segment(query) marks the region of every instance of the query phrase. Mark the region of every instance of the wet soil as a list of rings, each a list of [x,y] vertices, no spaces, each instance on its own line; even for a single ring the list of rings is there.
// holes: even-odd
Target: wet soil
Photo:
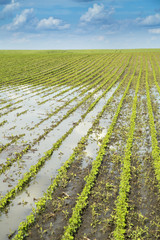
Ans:
[[[86,175],[87,175],[91,168],[91,164],[84,169],[81,168],[81,159],[77,159],[72,165],[72,166],[66,174],[62,180],[59,187],[58,188],[54,193],[52,197],[52,200],[47,203],[46,207],[45,212],[37,216],[36,223],[29,231],[29,236],[25,239],[29,240],[33,239],[36,240],[43,239],[48,240],[53,239],[60,240],[62,235],[64,231],[64,227],[66,226],[68,221],[72,214],[72,209],[75,205],[78,195],[82,190],[85,184],[85,180],[84,179]]]
[[[160,224],[159,226],[160,218],[160,195],[158,187],[158,183],[155,175],[153,159],[152,158],[152,153],[151,136],[149,124],[149,119],[147,105],[147,100],[145,94],[145,77],[143,74],[141,81],[141,88],[140,93],[138,97],[137,112],[137,117],[132,150],[131,165],[131,177],[130,186],[131,184],[130,192],[128,198],[128,212],[126,220],[126,232],[125,239],[141,239],[148,240],[152,239],[155,240],[160,239]],[[153,105],[153,110],[155,107]]]
[[[39,135],[44,133],[47,128],[52,127],[71,109],[88,94],[94,91],[99,85],[89,88],[91,83],[95,83],[99,79],[105,80],[117,70],[119,62],[128,57],[124,54],[115,56],[113,65],[108,53],[99,59],[95,57],[95,73],[88,82],[83,90],[79,84],[81,90],[74,89],[68,90],[74,83],[69,81],[72,77],[80,81],[80,74],[85,77],[88,71],[92,71],[91,63],[94,63],[92,57],[89,64],[86,56],[74,58],[79,64],[68,58],[59,60],[54,64],[51,56],[46,64],[46,57],[42,58],[40,65],[34,63],[24,73],[18,70],[10,69],[8,75],[1,68],[0,73],[5,77],[10,85],[1,84],[0,97],[1,118],[0,123],[6,122],[1,125],[0,141],[0,148],[8,144],[17,135],[24,133],[24,136],[1,151],[0,155],[1,159],[0,168],[6,162],[8,157],[15,157],[17,153],[22,151],[27,145],[32,143],[35,139],[39,139],[30,150],[20,159],[14,163],[10,169],[0,176],[1,187],[0,198],[17,183],[22,176],[64,133],[79,120],[82,114],[106,89],[113,82],[112,78],[95,94],[78,108],[75,113],[62,122],[58,127],[40,139]],[[105,111],[99,123],[89,137],[83,150],[78,156],[65,175],[52,196],[52,200],[47,202],[45,210],[36,216],[35,224],[29,229],[27,240],[37,240],[41,239],[48,240],[60,240],[71,216],[78,197],[85,185],[85,178],[90,172],[92,162],[96,157],[103,138],[108,129],[123,93],[133,72],[136,61],[138,65],[129,92],[126,97],[109,143],[95,182],[88,199],[87,206],[83,211],[81,225],[74,236],[74,240],[100,240],[113,239],[113,232],[115,228],[115,208],[118,195],[120,178],[126,143],[128,137],[130,118],[132,111],[132,105],[136,84],[140,69],[141,58],[146,58],[148,65],[150,91],[158,143],[160,147],[160,98],[153,77],[153,67],[147,54],[138,55],[134,63],[135,52],[132,56],[133,65],[125,83]],[[144,64],[138,99],[136,124],[132,149],[130,191],[128,195],[128,211],[126,219],[125,239],[146,240],[155,240],[160,239],[160,196],[152,156],[151,135],[150,131],[145,86],[145,64]],[[47,163],[31,181],[21,193],[16,196],[0,215],[1,232],[2,240],[13,237],[17,232],[17,225],[30,213],[32,208],[55,177],[59,169],[72,153],[80,138],[84,136],[92,124],[97,114],[102,108],[108,99],[114,92],[120,82],[129,69],[130,63],[116,84],[86,117],[63,142],[61,147],[53,153]],[[78,96],[73,102],[51,117],[52,112],[61,106]],[[160,70],[154,61],[158,85],[160,81]],[[114,79],[123,71],[123,66],[114,74]],[[58,87],[59,81],[65,82],[63,86]],[[14,83],[15,79],[20,83],[18,88]],[[159,53],[156,53],[156,59],[159,64]],[[83,66],[87,61],[89,67]],[[64,89],[69,91],[61,94]],[[8,231],[12,232],[9,237]],[[13,105],[7,107],[9,103]],[[45,68],[40,70],[41,66]]]
[[[121,159],[124,153],[125,142],[128,134],[128,127],[126,124],[130,118],[131,111],[129,111],[125,114],[127,107],[131,109],[132,102],[129,100],[134,91],[132,89],[127,96],[122,110],[109,145],[106,151],[106,155],[102,163],[99,173],[97,177],[95,186],[91,192],[88,202],[88,206],[83,213],[81,226],[75,235],[75,239],[96,239],[110,239],[114,228],[112,215],[115,205],[114,203],[117,199],[119,187],[119,180],[121,165]],[[91,163],[87,163],[87,167],[82,169],[83,154],[80,154],[77,159],[68,172],[66,180],[61,182],[61,186],[57,189],[53,195],[51,202],[48,202],[45,211],[41,215],[37,216],[36,222],[33,227],[29,231],[29,235],[26,239],[30,240],[33,239],[53,239],[60,240],[64,232],[64,228],[72,214],[72,209],[75,205],[77,196],[82,190],[85,184],[84,177],[88,174],[91,167]],[[113,111],[115,105],[111,105],[103,115]],[[120,144],[123,144],[123,150]],[[134,83],[132,87],[134,88]]]

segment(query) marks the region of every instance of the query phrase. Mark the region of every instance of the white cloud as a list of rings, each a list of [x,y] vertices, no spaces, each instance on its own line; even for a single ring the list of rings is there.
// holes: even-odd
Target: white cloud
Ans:
[[[91,22],[93,20],[97,19],[101,19],[104,14],[104,6],[103,4],[99,5],[95,3],[93,6],[93,8],[89,8],[88,10],[85,14],[81,16],[80,20],[83,22]]]
[[[83,15],[81,16],[80,20],[86,22],[90,22],[94,19],[102,18],[101,17],[101,16],[104,10],[104,6],[103,4],[99,5],[95,3],[93,6],[93,8],[89,8],[88,11],[89,12],[87,12]]]
[[[160,15],[158,12],[157,14],[148,16],[147,17],[143,19],[137,18],[137,23],[138,21],[140,25],[151,26],[152,25],[156,25],[160,24]]]
[[[4,8],[2,12],[5,13],[11,12],[18,8],[20,5],[17,1],[16,3],[15,0],[12,0],[10,4],[7,4]]]
[[[38,29],[46,30],[61,29],[66,29],[70,27],[70,24],[68,24],[62,23],[64,22],[60,19],[58,19],[51,17],[47,18],[49,19],[44,19],[40,20],[37,26]]]
[[[20,28],[27,24],[28,22],[32,21],[33,17],[33,10],[34,12],[33,8],[31,9],[27,9],[23,10],[21,14],[16,16],[13,20],[14,21],[10,24],[6,25],[6,29],[9,30],[15,30]]]
[[[160,28],[157,28],[153,29],[149,29],[149,33],[158,34],[160,34]]]
[[[30,31],[35,31],[35,32],[43,30],[61,30],[68,29],[70,26],[70,24],[68,24],[64,23],[61,19],[50,17],[47,19],[44,18],[44,19],[39,20],[35,17],[33,8],[29,9],[27,9],[23,10],[20,14],[16,16],[10,24],[5,25],[0,29],[5,30],[3,29],[10,31],[16,31],[18,30],[23,32],[27,30]]]
[[[115,9],[112,7],[106,9],[104,5],[95,3],[92,7],[88,8],[88,11],[81,16],[80,19],[79,27],[77,32],[80,33],[84,34],[86,33],[94,35],[92,34],[95,33],[100,35],[98,36],[103,36],[105,34],[110,34],[111,30],[113,32],[117,31],[117,22],[113,17],[114,12],[115,14]],[[103,38],[104,37],[100,37],[99,42],[104,41]]]
[[[111,25],[113,22],[114,21],[111,16],[114,12],[114,8],[106,9],[105,8],[103,4],[95,4],[97,3],[93,4],[93,7],[90,7],[86,13],[81,16],[80,21],[80,28],[82,27],[83,29],[87,28],[85,29],[92,31],[95,29],[97,30],[97,26],[99,26],[99,30],[102,29],[107,26],[107,27]]]

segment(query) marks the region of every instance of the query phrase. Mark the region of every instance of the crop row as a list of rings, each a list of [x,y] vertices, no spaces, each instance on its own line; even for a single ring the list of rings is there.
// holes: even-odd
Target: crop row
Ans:
[[[160,189],[160,170],[159,166],[160,160],[160,150],[158,144],[157,138],[157,134],[155,126],[153,113],[151,101],[149,88],[148,79],[148,64],[146,60],[146,87],[147,103],[149,118],[149,122],[151,134],[152,148],[152,155],[154,162],[154,167],[159,189]]]
[[[23,84],[27,79],[27,81],[32,79],[32,80],[39,77],[44,74],[48,73],[52,70],[53,72],[57,72],[60,71],[60,72],[64,69],[69,69],[68,67],[73,65],[77,63],[80,59],[84,59],[78,57],[77,60],[73,59],[67,59],[68,61],[57,67],[57,65],[54,69],[53,67],[48,69],[46,69],[47,67],[48,61],[44,61],[43,64],[43,69],[42,66],[38,64],[36,67],[36,72],[35,74],[32,68],[33,67],[29,67],[29,73],[31,73],[31,76],[27,76],[26,70],[25,73],[22,70],[22,76],[20,76],[21,81],[19,83],[22,83],[22,79],[24,80]],[[6,71],[5,74],[6,79],[4,78],[2,82],[2,84],[4,80],[6,84],[16,83],[14,82],[16,81],[18,82],[19,76],[14,79],[13,78],[14,75],[17,76],[17,72],[14,71],[11,75],[11,73],[9,74],[10,78],[8,80],[8,75],[6,78]],[[23,75],[25,76],[23,79]],[[54,63],[52,62],[51,62],[52,64]],[[42,72],[41,70],[42,68]],[[13,70],[13,67],[12,68]]]
[[[77,72],[76,74],[75,72],[73,76],[67,74],[66,78],[60,83],[59,82],[58,86],[62,86],[64,85],[64,80],[66,80],[68,81],[65,81],[65,85],[67,83],[71,84],[71,87],[69,89],[65,90],[62,91],[62,93],[58,93],[55,97],[56,97],[70,90],[79,86],[83,87],[83,88],[89,84],[87,83],[91,84],[91,82],[92,81],[87,81],[93,79],[94,82],[95,80],[95,76],[102,72],[104,68],[103,66],[104,64],[104,59],[100,59],[96,62],[98,62],[98,67],[97,67],[94,62],[91,66],[90,65],[91,69],[90,71],[87,66],[86,70],[87,68],[87,72],[84,76],[84,72],[83,72],[77,76]],[[48,96],[54,92],[50,91],[52,92],[43,96],[44,97]],[[112,58],[108,63],[109,66],[113,60]],[[82,84],[85,83],[84,85]],[[92,68],[93,67],[95,68]]]
[[[48,201],[50,199],[53,192],[58,186],[60,181],[64,177],[65,173],[75,159],[78,154],[83,150],[85,142],[87,141],[89,135],[94,131],[94,127],[98,124],[99,120],[106,109],[107,105],[110,103],[113,98],[113,94],[103,107],[102,111],[98,114],[96,119],[95,119],[91,128],[90,128],[85,136],[81,138],[80,142],[79,142],[77,147],[74,149],[73,153],[69,158],[64,164],[59,171],[59,173],[55,179],[54,180],[52,184],[48,189],[46,194],[44,194],[44,196],[40,201],[36,203],[37,208],[33,210],[33,213],[32,213],[28,216],[26,221],[21,223],[18,233],[15,237],[14,239],[23,239],[24,235],[25,235],[28,228],[33,223],[35,219],[35,215],[39,213],[44,207],[47,200]],[[126,79],[129,73],[130,72],[128,72],[120,83],[118,87],[115,92],[116,93],[120,88]],[[113,84],[112,82],[112,85],[117,81],[115,80]]]
[[[61,92],[54,97],[56,97],[63,93],[66,93],[64,92],[68,91],[73,88],[76,87],[75,81],[74,80],[74,85],[69,89]],[[15,104],[20,102],[21,101],[23,100],[17,100],[15,103],[11,104],[11,103],[6,106],[0,109],[2,110],[4,108],[12,106],[14,104],[15,106]],[[38,95],[46,92],[46,87],[45,90],[42,91],[40,88],[40,93],[35,90],[36,91],[36,95]],[[57,84],[56,88],[62,86],[63,86],[64,82],[59,81],[58,86]],[[77,82],[78,82],[77,86],[80,85],[80,77],[78,74],[78,77]],[[69,76],[68,78],[68,74],[67,77],[69,80],[68,79],[69,83],[72,79],[71,80]],[[51,90],[53,91],[49,94],[51,94],[55,91]],[[101,61],[98,61],[99,65]],[[32,95],[31,97],[33,96],[33,92],[32,91]],[[93,63],[90,65],[93,66]],[[93,73],[95,70],[92,70]],[[99,67],[98,67],[98,69],[101,69]],[[84,74],[82,77],[84,78]],[[86,79],[85,77],[85,81],[86,83]],[[44,80],[43,78],[43,82],[44,84]],[[48,93],[47,97],[49,95]],[[83,63],[82,66],[83,68]],[[50,82],[51,84],[51,79]],[[99,71],[101,70],[99,70],[97,70]],[[37,82],[36,84],[38,84]]]
[[[36,87],[36,85],[41,83],[42,81],[42,79],[38,79],[38,81],[35,81],[35,79],[34,79],[34,83],[32,87],[33,89],[35,85]],[[59,87],[64,83],[60,84],[61,82],[62,81],[58,81],[58,83],[59,83],[57,87]],[[46,87],[44,87],[44,91],[42,92],[41,88],[39,91],[41,91],[41,93],[45,92],[46,91]],[[50,84],[54,82],[51,78],[50,81],[47,83]],[[36,91],[36,95],[40,93],[37,93],[38,90],[36,88],[35,93]],[[83,70],[84,66],[83,68],[83,63],[82,63],[81,67]],[[45,83],[45,79],[43,79],[43,85]],[[23,81],[20,83],[23,84]],[[75,67],[73,66],[72,66],[73,68]],[[60,74],[62,74],[61,71]]]
[[[114,238],[117,239],[121,239],[119,240],[126,239],[124,235],[126,230],[125,228],[126,224],[126,216],[128,209],[127,197],[130,190],[130,180],[131,176],[130,169],[131,162],[132,148],[135,126],[136,113],[137,103],[137,96],[139,88],[141,75],[142,71],[142,65],[141,63],[141,68],[139,74],[136,87],[135,95],[133,101],[132,113],[130,121],[130,125],[129,136],[127,140],[124,159],[122,161],[122,166],[120,180],[119,191],[119,195],[117,199],[115,212],[116,226],[114,233]]]
[[[159,86],[157,81],[156,78],[156,74],[153,62],[152,61],[151,57],[150,55],[150,60],[152,68],[154,80],[154,82],[156,86],[159,93],[160,95],[160,86]],[[160,68],[156,60],[156,64],[158,67],[160,73]]]
[[[128,92],[135,73],[135,69],[134,72],[131,77],[126,88],[124,93],[119,104],[116,112],[114,116],[111,124],[108,130],[106,135],[103,140],[102,144],[99,150],[98,154],[96,158],[93,162],[92,164],[92,168],[89,175],[86,178],[86,184],[83,190],[79,196],[73,211],[71,218],[69,219],[69,223],[65,230],[64,234],[62,238],[63,239],[69,240],[74,239],[73,235],[74,235],[81,223],[81,216],[84,209],[87,205],[88,201],[87,201],[91,190],[94,185],[94,183],[103,159],[106,153],[106,148],[108,143],[109,143],[114,127],[116,123],[122,107],[123,103],[124,100]]]
[[[7,124],[7,120],[5,120],[0,123],[0,127],[3,126],[6,122]]]
[[[34,144],[39,141],[52,130],[56,127],[65,119],[72,113],[81,105],[95,93],[100,89],[101,89],[101,86],[99,86],[98,89],[95,89],[94,92],[88,95],[80,102],[73,108],[67,112],[67,114],[53,126],[49,129],[46,130],[45,133],[38,137],[38,139],[34,140],[33,144],[32,145],[32,146],[36,145]],[[16,157],[12,159],[8,159],[5,165],[3,165],[1,170],[0,171],[0,175],[3,172],[12,165],[13,161],[14,163],[15,161],[20,159],[24,154],[25,153],[31,148],[31,144],[27,145],[25,149],[24,149],[19,153],[18,153]],[[56,114],[60,109],[53,113]],[[46,120],[49,118],[47,117],[48,118],[44,120]],[[104,86],[104,81],[103,84]]]
[[[34,141],[32,145],[33,147],[35,143],[39,141],[52,130],[56,127],[65,119],[74,111],[88,99],[95,93],[99,90],[100,90],[102,86],[104,86],[109,79],[113,77],[121,66],[123,64],[121,64],[119,68],[116,71],[116,72],[111,75],[108,80],[103,81],[103,83],[96,89],[92,93],[88,95],[80,102],[73,108],[67,112],[68,113],[54,125],[50,128],[45,131],[45,133],[39,136],[38,139],[34,140]],[[1,170],[0,169],[0,174],[6,170],[6,169],[12,165],[12,163],[21,158],[23,154],[27,152],[31,147],[31,145],[27,145],[25,149],[24,149],[19,153],[17,153],[15,158],[11,159],[8,159],[5,165],[4,164]],[[32,128],[32,129],[36,127],[41,123],[54,115],[63,108],[59,108],[56,110],[46,118],[43,120],[38,124],[33,127]],[[64,104],[63,107],[64,107],[68,104]],[[86,89],[86,93],[88,90],[89,89]],[[99,80],[98,81],[99,83]]]
[[[38,126],[43,122],[47,120],[51,117],[58,113],[60,110],[64,108],[68,105],[75,100],[77,100],[79,97],[80,96],[85,94],[86,93],[92,88],[98,85],[98,83],[99,85],[101,81],[105,79],[103,78],[105,77],[101,78],[96,81],[95,77],[94,80],[93,84],[92,84],[86,89],[84,91],[80,93],[80,95],[73,98],[69,101],[63,104],[62,106],[58,108],[48,116],[40,121],[39,123],[35,124],[36,125],[29,129],[32,130],[36,127]],[[104,76],[107,77],[111,71],[110,69],[109,73],[107,72],[108,73]],[[110,78],[114,76],[113,75],[120,69],[118,67],[118,70],[114,73],[113,74]],[[105,82],[105,85],[108,81],[108,78]],[[114,68],[113,66],[112,71]],[[94,91],[93,93],[95,93]]]
[[[38,80],[37,82],[35,78],[34,81],[32,88],[34,88],[34,86],[38,85],[36,84],[41,84],[43,82],[44,83],[45,83],[44,79],[44,77],[42,82],[42,80],[42,79],[38,78]],[[20,83],[23,84],[23,80],[22,79]],[[38,94],[37,91],[38,91],[36,88],[36,92],[35,90],[36,94]],[[44,91],[45,93],[46,89],[44,86]],[[50,79],[50,82],[51,84],[53,80],[54,83],[53,79],[52,81]],[[81,65],[82,67],[83,69],[83,64]],[[9,83],[11,84],[10,80]],[[74,66],[71,67],[74,68]],[[61,71],[60,74],[62,74]],[[74,65],[73,63],[72,65]],[[52,74],[51,75],[52,77]],[[28,80],[27,79],[27,81],[28,81]],[[56,79],[56,81],[57,81],[57,80]],[[40,90],[41,92],[41,89]],[[5,91],[5,90],[4,89],[4,91]],[[16,98],[16,100],[17,100],[17,99]]]
[[[75,77],[70,77],[72,76],[68,75],[67,74],[65,83],[66,85],[66,83],[71,84],[71,87],[68,89],[64,90],[56,95],[55,94],[54,98],[59,96],[64,93],[73,89],[80,86],[80,89],[85,87],[89,84],[90,84],[96,80],[94,77],[96,75],[100,73],[103,69],[104,59],[100,59],[97,61],[98,65],[94,63],[95,64],[90,65],[90,71],[87,67],[87,73],[84,75],[83,71],[82,74],[78,74],[78,77],[76,73],[75,72]],[[63,79],[63,81],[58,84],[58,88],[60,86],[64,86],[64,81],[65,79]],[[53,94],[52,90],[51,93],[45,95],[42,97],[47,97],[47,99],[50,94]],[[108,63],[110,66],[110,64],[113,60],[112,58]],[[38,104],[46,103],[45,102],[47,101],[43,101]],[[89,80],[94,79],[91,81]],[[51,99],[53,99],[52,97]]]
[[[44,68],[45,70],[43,71],[39,71],[35,76],[32,70],[31,73],[31,77],[25,77],[24,79],[22,78],[20,83],[23,84],[26,82],[27,84],[30,79],[30,84],[33,80],[33,84],[37,84],[35,82],[37,79],[39,83],[40,82],[44,84],[45,81],[44,80],[46,80],[51,77],[54,76],[54,77],[59,75],[60,73],[62,76],[63,72],[65,74],[67,74],[72,70],[80,63],[80,59],[82,59],[82,63],[87,61],[87,59],[85,58],[78,58],[75,62],[73,59],[69,59],[69,61],[61,66],[57,68],[53,69],[53,67],[48,69]],[[14,80],[15,82],[15,79]],[[43,80],[43,83],[42,81]]]
[[[39,159],[38,163],[34,166],[31,167],[30,171],[25,174],[22,180],[19,181],[18,185],[14,188],[8,193],[7,193],[5,197],[1,199],[0,204],[0,209],[3,209],[4,207],[10,200],[14,195],[15,197],[15,193],[21,191],[22,189],[34,175],[37,174],[38,171],[49,157],[53,154],[53,151],[57,149],[68,135],[72,132],[76,125],[78,125],[85,117],[95,106],[99,101],[110,89],[121,76],[123,73],[123,72],[118,75],[118,76],[111,84],[103,93],[103,94],[96,99],[89,107],[87,111],[82,115],[80,120],[71,128],[55,143],[54,143],[52,148],[45,153],[45,154],[46,155]],[[5,171],[10,165],[12,163],[16,160],[14,159],[15,160],[11,159],[13,160],[8,160],[7,164],[3,166],[0,172],[1,173]],[[74,108],[69,111],[70,113],[73,112],[73,111]],[[125,67],[129,64],[129,60],[125,66]],[[28,145],[27,151],[29,149],[30,149]],[[64,116],[66,119],[68,116],[67,114],[66,117]],[[125,68],[124,69],[125,71]],[[57,123],[58,125],[58,122]],[[37,143],[37,140],[36,141]],[[22,157],[22,154],[21,155]]]
[[[9,146],[14,143],[23,136],[26,134],[23,134],[18,136],[14,136],[10,137],[13,139],[8,143],[6,144],[1,146],[0,149],[0,153]]]

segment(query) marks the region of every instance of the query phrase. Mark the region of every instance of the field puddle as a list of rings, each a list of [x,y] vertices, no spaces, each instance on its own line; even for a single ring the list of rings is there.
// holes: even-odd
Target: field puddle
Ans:
[[[97,115],[101,110],[106,102],[109,98],[114,92],[119,85],[116,85],[101,99],[91,112],[88,113],[86,117],[82,120],[80,124],[74,128],[73,132],[65,139],[59,149],[55,151],[28,186],[25,190],[16,197],[6,209],[6,212],[2,213],[0,217],[0,221],[1,237],[3,240],[8,239],[8,235],[16,230],[20,222],[24,220],[26,216],[30,213],[32,209],[35,205],[35,201],[37,201],[43,194],[51,183],[51,179],[54,179],[57,174],[57,171],[70,156],[80,140],[86,133],[92,125],[92,123]],[[57,127],[48,134],[45,139],[42,139],[39,143],[35,144],[34,149],[25,154],[20,161],[16,163],[4,174],[0,175],[1,189],[1,196],[4,195],[18,183],[18,181],[27,170],[38,161],[38,160],[47,150],[51,148],[53,143],[57,141],[62,135],[79,120],[86,109],[82,106],[76,110],[73,114],[66,119]],[[46,125],[47,121],[38,128],[32,131],[33,137],[26,133],[25,134],[24,140],[28,141],[40,133],[39,129],[43,129]],[[16,146],[10,148],[10,152],[13,151],[20,151],[21,149],[19,147],[22,140],[18,140]],[[98,97],[103,92],[98,92],[100,93],[95,94],[92,101]],[[58,115],[51,119],[55,121],[59,119]],[[29,120],[29,112],[24,114],[26,118],[28,115],[28,122]],[[4,158],[7,156],[3,152]],[[60,114],[64,114],[64,110]],[[4,130],[7,131],[7,126]],[[32,103],[25,103],[29,105]],[[34,101],[32,106],[34,107]],[[36,121],[33,118],[32,121]],[[21,128],[25,127],[21,125]],[[14,128],[12,132],[14,134]],[[16,125],[19,121],[18,119]],[[101,138],[103,135],[101,133]]]

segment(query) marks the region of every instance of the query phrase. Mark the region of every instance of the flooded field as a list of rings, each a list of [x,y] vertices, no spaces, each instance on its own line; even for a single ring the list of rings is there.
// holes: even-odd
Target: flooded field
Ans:
[[[117,50],[109,51],[101,50],[89,51],[0,51],[0,208],[0,240],[15,239],[40,240],[71,240],[142,239],[160,239],[160,50],[123,51]]]

